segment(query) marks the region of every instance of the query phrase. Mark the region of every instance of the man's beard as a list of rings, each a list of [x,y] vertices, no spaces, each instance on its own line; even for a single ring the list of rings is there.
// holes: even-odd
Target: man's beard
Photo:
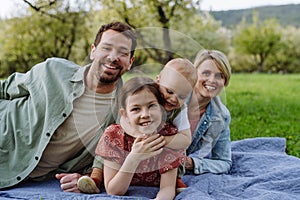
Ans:
[[[110,77],[112,76],[107,77],[103,76],[100,76],[100,82],[104,83],[109,84],[116,82],[121,76],[122,75],[118,74],[114,77]]]

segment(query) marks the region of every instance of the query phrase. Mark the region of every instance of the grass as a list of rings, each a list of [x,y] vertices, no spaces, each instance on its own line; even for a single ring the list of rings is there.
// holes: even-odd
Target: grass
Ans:
[[[226,96],[226,104],[231,113],[232,118],[231,127],[231,136],[232,140],[238,140],[246,138],[261,137],[284,137],[287,141],[287,147],[286,151],[288,154],[300,157],[300,74],[290,75],[247,74],[234,74],[225,92]]]

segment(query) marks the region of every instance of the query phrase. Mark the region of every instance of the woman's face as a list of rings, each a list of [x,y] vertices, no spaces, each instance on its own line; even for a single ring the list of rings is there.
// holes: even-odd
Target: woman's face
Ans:
[[[216,96],[221,92],[224,87],[225,82],[225,78],[223,74],[218,68],[214,62],[210,59],[208,59],[201,63],[201,64],[198,68],[197,73],[198,71],[198,80],[195,86],[196,91],[202,96],[208,98],[212,98]]]

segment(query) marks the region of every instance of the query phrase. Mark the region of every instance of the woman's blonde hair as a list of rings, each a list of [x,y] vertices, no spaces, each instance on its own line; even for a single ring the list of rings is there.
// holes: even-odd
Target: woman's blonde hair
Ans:
[[[227,58],[225,54],[220,51],[216,50],[205,50],[205,49],[199,51],[195,59],[194,64],[195,68],[198,69],[198,68],[204,61],[209,59],[213,61],[221,72],[223,73],[225,80],[224,86],[225,85],[226,87],[229,83],[229,82],[231,75],[231,67]]]

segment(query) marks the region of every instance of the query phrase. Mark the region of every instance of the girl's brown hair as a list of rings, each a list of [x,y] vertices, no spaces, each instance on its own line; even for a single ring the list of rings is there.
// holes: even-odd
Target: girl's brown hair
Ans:
[[[159,87],[157,83],[153,82],[155,81],[150,78],[146,77],[134,77],[127,81],[123,86],[120,92],[119,101],[121,109],[122,108],[126,110],[126,101],[128,97],[129,96],[133,95],[143,90],[147,90],[151,92],[156,98],[159,104],[162,105],[163,105],[164,101],[159,91]]]

